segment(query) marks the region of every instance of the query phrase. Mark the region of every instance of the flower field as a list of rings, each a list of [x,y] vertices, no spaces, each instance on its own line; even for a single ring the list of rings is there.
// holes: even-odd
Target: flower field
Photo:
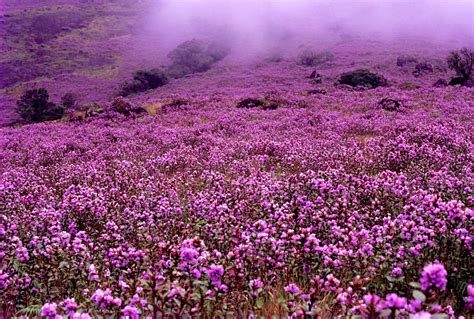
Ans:
[[[470,87],[406,89],[380,88],[369,91],[335,91],[325,95],[308,95],[298,91],[273,93],[282,106],[275,110],[235,108],[239,94],[179,95],[186,102],[178,108],[157,109],[156,115],[132,118],[112,113],[82,122],[47,123],[0,129],[0,317],[27,316],[86,318],[96,317],[153,318],[265,317],[331,318],[468,318],[474,312],[473,261],[474,151],[473,147],[474,91]],[[391,112],[379,108],[378,101],[391,96],[403,101],[401,109]]]

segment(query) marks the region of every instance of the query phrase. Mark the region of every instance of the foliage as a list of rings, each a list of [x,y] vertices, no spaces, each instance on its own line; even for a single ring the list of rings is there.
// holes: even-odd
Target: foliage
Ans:
[[[75,94],[71,93],[66,93],[61,99],[61,104],[65,109],[72,108],[77,105],[77,98]]]
[[[0,302],[3,317],[25,316],[104,317],[259,317],[322,317],[409,318],[423,312],[450,316],[472,313],[472,210],[473,152],[471,91],[467,87],[402,91],[393,87],[363,92],[346,91],[304,96],[290,92],[273,91],[258,100],[278,101],[282,107],[272,113],[257,107],[250,110],[232,107],[239,98],[181,93],[161,103],[174,111],[140,119],[121,117],[121,122],[101,116],[83,123],[62,122],[1,129],[0,186]],[[383,112],[377,102],[388,96],[402,102],[402,112]]]
[[[298,57],[298,62],[303,65],[306,66],[320,66],[326,64],[334,59],[333,53],[329,52],[317,52],[310,50],[304,50]]]
[[[474,61],[474,51],[467,48],[462,49],[457,51],[453,51],[447,56],[447,61],[449,68],[455,71],[457,75],[467,80],[467,79],[471,78]]]
[[[349,85],[353,87],[360,86],[370,88],[374,88],[387,85],[387,80],[382,76],[378,74],[371,72],[366,69],[359,69],[349,72],[343,73],[340,77],[339,83]]]
[[[168,75],[164,71],[160,69],[153,69],[149,70],[140,70],[135,73],[132,81],[124,83],[120,91],[119,95],[126,96],[153,89],[166,85],[169,81]]]
[[[208,71],[212,66],[215,63],[221,60],[227,56],[230,50],[228,46],[219,42],[214,42],[208,45],[204,42],[195,39],[184,42],[179,45],[172,51],[168,55],[172,63],[167,70],[168,74],[172,77],[178,78],[190,74]]]
[[[26,91],[22,97],[17,101],[17,111],[22,118],[27,122],[39,122],[60,119],[64,113],[64,108],[61,106],[48,101],[49,99],[49,95],[46,89],[41,88],[39,89],[34,89]]]

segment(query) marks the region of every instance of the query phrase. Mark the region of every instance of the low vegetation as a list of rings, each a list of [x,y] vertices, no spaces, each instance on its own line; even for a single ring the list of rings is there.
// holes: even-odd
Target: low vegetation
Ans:
[[[452,79],[450,83],[452,85],[460,84],[463,85],[468,84],[469,81],[472,86],[472,73],[474,62],[474,51],[467,48],[463,48],[463,49],[456,51],[451,52],[447,58],[447,62],[450,69],[456,72],[457,77]]]
[[[46,89],[43,88],[27,90],[22,97],[17,101],[17,111],[23,120],[28,123],[34,123],[59,119],[63,116],[65,108],[63,105],[58,105],[54,103],[49,101],[49,95]]]
[[[215,42],[208,44],[202,41],[194,39],[180,44],[172,51],[167,55],[171,61],[171,65],[167,69],[167,73],[172,77],[179,78],[189,74],[204,72],[209,70],[213,64],[225,58],[230,51],[230,47],[225,44],[226,43]]]
[[[298,60],[299,64],[306,66],[310,66],[312,67],[325,65],[326,64],[333,60],[334,60],[334,55],[330,52],[324,51],[326,52],[318,52],[311,50],[305,50],[298,56]]]
[[[127,82],[123,84],[120,90],[119,95],[123,96],[127,96],[152,89],[155,89],[162,86],[167,84],[169,81],[168,75],[161,69],[152,69],[150,70],[140,70],[135,73],[132,81]]]
[[[338,83],[355,87],[376,88],[376,87],[385,86],[388,84],[386,79],[381,75],[372,72],[366,69],[360,69],[344,73],[341,75]]]

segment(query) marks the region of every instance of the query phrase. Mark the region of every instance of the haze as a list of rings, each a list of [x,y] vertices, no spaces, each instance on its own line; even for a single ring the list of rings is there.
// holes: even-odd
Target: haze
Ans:
[[[472,1],[310,1],[303,0],[295,1],[274,0],[254,1],[180,0],[182,1],[164,0],[155,3],[147,22],[150,31],[156,35],[162,45],[167,44],[171,47],[177,43],[191,37],[208,38],[217,38],[231,40],[234,45],[234,53],[247,54],[263,53],[269,51],[285,52],[300,46],[320,46],[330,43],[336,43],[343,38],[359,38],[397,42],[412,40],[455,45],[472,43],[474,38],[473,15],[474,9]]]

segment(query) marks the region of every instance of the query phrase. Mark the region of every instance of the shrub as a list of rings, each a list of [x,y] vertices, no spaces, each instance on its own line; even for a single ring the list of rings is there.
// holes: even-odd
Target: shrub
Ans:
[[[64,108],[71,108],[77,105],[76,96],[72,93],[66,93],[61,99],[61,106],[62,104]]]
[[[420,62],[422,63],[418,63],[415,67],[415,71],[413,71],[413,75],[416,77],[418,77],[425,73],[432,73],[434,69],[432,64],[425,62]]]
[[[446,87],[448,84],[448,82],[444,79],[440,79],[436,81],[433,85],[433,87],[438,87],[438,88],[442,87]]]
[[[417,59],[415,57],[411,56],[401,56],[397,57],[397,63],[396,61],[397,66],[402,67],[408,64],[415,63],[417,63]]]
[[[347,85],[354,87],[361,86],[369,88],[375,88],[381,86],[387,86],[387,80],[382,76],[378,74],[373,73],[366,69],[359,69],[349,72],[343,73],[340,77],[339,83]]]
[[[400,109],[402,105],[401,101],[395,99],[389,98],[385,98],[380,101],[379,101],[378,105],[384,110],[391,112],[397,111],[400,110]]]
[[[133,94],[146,91],[151,89],[155,89],[161,86],[165,85],[170,82],[168,76],[162,69],[153,69],[149,70],[141,70],[136,72],[132,81],[124,83],[120,91],[119,95],[123,96],[127,96]]]
[[[63,116],[64,112],[64,108],[61,106],[48,101],[49,95],[46,89],[42,88],[29,90],[17,101],[17,111],[24,120],[28,122],[39,122],[59,119]]]
[[[239,101],[236,107],[239,108],[253,108],[262,106],[264,104],[261,100],[252,98],[246,98],[240,101]]]
[[[225,58],[230,52],[230,47],[228,43],[219,41],[215,41],[210,43],[207,49],[207,53],[214,59],[214,62],[217,62]]]
[[[311,50],[306,50],[300,54],[298,58],[299,64],[306,66],[319,66],[325,64],[334,59],[334,57],[332,53],[328,52],[315,52]]]
[[[146,110],[140,106],[133,104],[128,100],[122,97],[118,97],[113,100],[111,107],[111,110],[118,113],[123,114],[126,116],[138,115],[146,113]]]
[[[168,74],[173,77],[178,78],[190,74],[208,71],[213,66],[211,65],[221,60],[228,55],[230,49],[227,45],[218,42],[214,42],[208,45],[202,41],[196,40],[191,40],[180,44],[172,51],[168,55],[172,62],[168,69]]]
[[[247,109],[252,108],[256,108],[258,107],[264,110],[274,110],[278,109],[281,102],[271,96],[267,96],[265,97],[260,99],[250,98],[246,98],[242,100],[239,101],[236,106],[238,108],[245,108]]]
[[[472,70],[474,62],[474,51],[467,48],[464,48],[458,51],[454,51],[449,54],[447,61],[449,68],[455,71],[457,75],[467,80],[472,76]]]

